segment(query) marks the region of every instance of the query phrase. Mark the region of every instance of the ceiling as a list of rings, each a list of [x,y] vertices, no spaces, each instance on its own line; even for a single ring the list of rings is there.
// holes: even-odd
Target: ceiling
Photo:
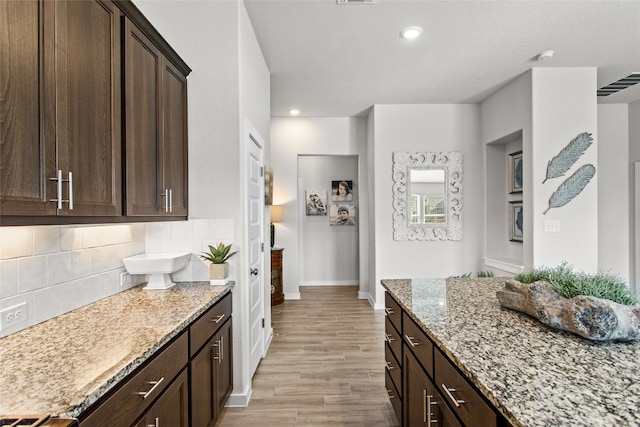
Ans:
[[[306,117],[345,117],[362,115],[375,104],[477,103],[519,75],[534,67],[598,67],[598,89],[640,70],[640,0],[615,1],[605,0],[578,1],[478,0],[473,1],[375,0],[375,4],[337,4],[336,0],[243,0],[271,74],[271,116],[288,116],[290,108],[297,108]],[[613,95],[598,98],[598,103],[626,103],[640,100],[640,83]],[[421,26],[425,31],[419,39],[405,40],[399,37],[400,30],[411,25]],[[556,51],[553,58],[543,62],[535,61],[536,54],[549,49]]]

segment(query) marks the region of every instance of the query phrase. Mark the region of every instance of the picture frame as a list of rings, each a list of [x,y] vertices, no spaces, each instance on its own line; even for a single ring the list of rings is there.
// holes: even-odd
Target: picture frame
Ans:
[[[513,242],[523,242],[523,201],[509,201],[509,207],[510,229],[509,240]]]
[[[356,205],[352,203],[342,203],[338,204],[331,204],[330,207],[329,221],[330,225],[334,226],[351,225],[356,225]]]
[[[269,206],[273,204],[273,169],[269,166],[265,171],[264,182],[265,186],[264,193],[265,205]]]
[[[508,155],[508,182],[509,194],[522,193],[523,189],[523,158],[522,151],[517,151]]]
[[[332,193],[331,199],[333,203],[353,202],[353,180],[337,180],[332,182]]]
[[[307,189],[305,192],[305,208],[306,216],[326,216],[328,211],[327,200],[327,191],[324,189]]]

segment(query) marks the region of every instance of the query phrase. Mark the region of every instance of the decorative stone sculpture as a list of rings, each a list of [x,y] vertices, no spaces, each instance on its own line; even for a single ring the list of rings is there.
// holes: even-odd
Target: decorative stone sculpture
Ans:
[[[548,282],[540,281],[529,284],[524,284],[509,278],[505,283],[505,288],[497,292],[498,299],[503,307],[526,313],[550,327],[570,332],[595,341],[606,341],[610,340],[627,341],[640,339],[640,306],[630,306],[619,304],[609,300],[597,298],[590,296],[579,296],[569,299],[563,297],[556,293]]]

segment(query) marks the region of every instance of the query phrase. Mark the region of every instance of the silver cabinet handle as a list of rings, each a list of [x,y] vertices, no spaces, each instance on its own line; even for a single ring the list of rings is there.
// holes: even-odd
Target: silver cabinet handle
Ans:
[[[151,381],[148,383],[152,385],[152,388],[145,392],[136,392],[135,394],[144,396],[143,397],[143,399],[146,399],[160,384],[164,381],[164,377],[161,377],[159,380],[155,381]]]
[[[213,360],[219,361],[217,362],[220,363],[219,358],[220,360],[220,340],[218,340],[211,346],[217,349],[217,354],[214,354],[213,356]]]
[[[221,337],[220,340],[220,354],[219,363],[223,363],[222,362],[224,358],[224,337]]]
[[[392,343],[390,342],[395,341],[395,339],[393,339],[390,335],[385,333],[385,339],[388,343]]]
[[[57,202],[57,208],[58,210],[62,209],[62,181],[63,183],[62,176],[62,170],[58,170],[56,174],[56,177],[52,178],[49,178],[50,181],[56,181],[56,198],[54,199],[50,199],[50,202]]]
[[[165,205],[165,212],[168,213],[169,211],[169,190],[166,188],[165,188],[163,193],[160,195],[164,197]]]
[[[387,361],[385,361],[385,365],[387,370],[390,371],[394,369],[394,366],[391,365],[391,362]]]
[[[224,318],[226,314],[224,313],[211,320],[210,321],[217,324],[218,323]]]
[[[391,308],[387,307],[385,307],[385,311],[386,315],[390,315],[394,314],[394,312]]]
[[[68,193],[69,197],[68,201],[70,210],[73,210],[73,184],[72,171],[68,172]]]
[[[465,402],[464,400],[456,399],[453,395],[452,393],[457,391],[457,389],[453,388],[448,388],[445,384],[441,384],[442,389],[444,390],[447,395],[454,404],[455,406],[459,408],[460,404],[464,404]]]
[[[409,337],[409,336],[405,334],[405,338],[409,343],[412,347],[416,347],[420,345],[420,343],[418,342],[414,342],[415,338],[416,337]]]
[[[172,213],[172,189],[168,189],[169,197],[169,205],[168,212]]]
[[[160,427],[159,417],[156,417],[154,420],[154,424],[148,424],[147,427]]]
[[[392,394],[393,392],[392,390],[388,389],[386,389],[386,390],[388,394],[389,399],[392,399],[396,397],[396,396]]]

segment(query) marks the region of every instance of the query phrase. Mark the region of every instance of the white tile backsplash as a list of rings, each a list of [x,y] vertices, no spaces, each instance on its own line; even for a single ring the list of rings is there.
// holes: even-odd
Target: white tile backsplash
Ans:
[[[17,260],[11,259],[12,260],[0,261],[0,299],[16,295],[18,292],[17,267]]]
[[[0,227],[0,309],[26,301],[28,305],[28,322],[0,332],[1,337],[127,289],[120,286],[120,274],[126,271],[123,266],[122,258],[148,252],[192,252],[192,257],[187,267],[173,275],[173,281],[205,281],[209,279],[208,265],[198,257],[208,244],[234,243],[234,221],[230,219],[215,220],[209,219],[198,220],[91,226],[84,225]],[[145,275],[135,275],[132,287],[144,282]]]
[[[6,259],[31,256],[33,255],[33,227],[0,227],[0,259]]]

